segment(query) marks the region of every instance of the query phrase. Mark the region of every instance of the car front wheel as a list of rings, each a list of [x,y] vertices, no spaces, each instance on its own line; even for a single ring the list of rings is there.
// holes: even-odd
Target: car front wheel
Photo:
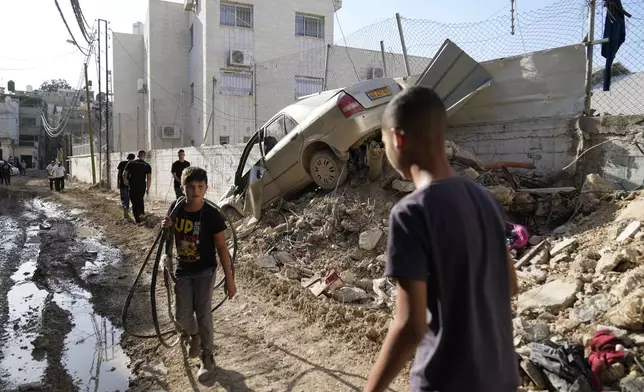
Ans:
[[[346,164],[346,162],[342,162],[337,156],[330,151],[326,150],[320,150],[315,153],[312,158],[310,164],[310,171],[313,181],[320,187],[325,190],[332,190],[341,185],[346,181],[348,174]]]

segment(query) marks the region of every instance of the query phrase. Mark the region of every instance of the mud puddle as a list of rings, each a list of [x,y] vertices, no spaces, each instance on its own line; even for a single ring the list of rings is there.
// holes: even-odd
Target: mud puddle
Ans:
[[[37,199],[22,201],[22,211],[0,215],[0,226],[3,236],[0,247],[0,390],[12,390],[26,384],[41,383],[42,389],[93,391],[126,391],[130,374],[128,367],[129,359],[120,346],[122,330],[116,327],[107,319],[94,312],[91,293],[79,286],[89,276],[100,274],[103,266],[120,261],[120,251],[100,243],[100,230],[78,218],[79,211],[64,211],[54,204]],[[82,262],[77,266],[80,254]]]

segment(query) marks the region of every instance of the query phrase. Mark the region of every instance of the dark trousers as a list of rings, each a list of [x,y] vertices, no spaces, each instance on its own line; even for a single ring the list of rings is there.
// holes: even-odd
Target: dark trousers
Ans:
[[[144,201],[145,189],[129,188],[129,195],[130,201],[132,205],[132,211],[136,222],[139,223],[141,222],[141,215],[143,215],[145,211],[144,206]]]
[[[122,206],[123,209],[128,210],[129,210],[130,206],[130,201],[129,190],[126,188],[121,188],[120,191],[120,198]]]
[[[58,177],[57,179],[56,177],[54,181],[55,185],[55,190],[59,192],[63,190],[64,188],[64,177]]]
[[[50,191],[51,189],[53,192],[54,188],[55,178],[49,178]]]
[[[181,186],[179,186],[175,185],[174,189],[175,193],[177,199],[182,196],[184,195],[183,190],[182,192]]]
[[[11,177],[10,174],[5,173],[1,176],[0,177],[0,183],[3,183],[7,185],[10,185],[11,181]]]

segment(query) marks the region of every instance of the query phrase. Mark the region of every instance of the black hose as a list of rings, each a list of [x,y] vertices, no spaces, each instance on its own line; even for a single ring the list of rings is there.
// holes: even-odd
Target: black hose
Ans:
[[[180,328],[176,323],[172,314],[172,307],[171,282],[176,282],[176,278],[171,271],[167,270],[164,264],[164,283],[167,295],[169,316],[175,327],[162,332],[158,320],[156,301],[156,288],[158,271],[161,259],[164,252],[170,257],[173,244],[172,230],[170,228],[160,230],[142,265],[125,301],[122,313],[122,322],[125,332],[134,337],[147,339],[148,338],[158,338],[163,346],[170,347],[176,345],[179,340],[168,342],[165,337],[169,335],[177,334],[177,329]],[[128,329],[127,318],[127,313],[133,297],[136,286],[148,263],[155,247],[157,250],[152,270],[150,290],[152,318],[155,331],[155,334],[146,335],[133,333]],[[233,251],[230,257],[231,268],[234,274],[234,265],[238,249],[238,239],[234,226],[230,220],[217,205],[206,199],[205,203],[216,209],[224,218],[231,232],[233,241]],[[178,209],[185,204],[186,198],[182,197],[177,200],[173,209],[170,214],[170,217],[173,221],[176,216]],[[225,297],[212,308],[212,312],[221,307],[228,297],[226,292]],[[225,275],[215,284],[214,289],[219,288],[225,284]]]

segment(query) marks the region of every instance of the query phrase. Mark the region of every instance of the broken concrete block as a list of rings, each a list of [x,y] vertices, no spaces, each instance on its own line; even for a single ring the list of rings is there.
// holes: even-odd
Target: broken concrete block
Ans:
[[[639,221],[633,221],[627,226],[617,238],[617,242],[622,242],[628,238],[630,238],[634,236],[640,230],[641,226],[641,222]]]
[[[543,265],[548,264],[550,258],[548,249],[544,249],[538,253],[533,257],[529,260],[532,265]]]
[[[376,247],[378,242],[383,234],[382,230],[378,229],[379,228],[375,228],[361,233],[359,237],[359,245],[360,249],[367,250],[372,250]]]
[[[530,324],[524,325],[522,334],[526,341],[531,342],[539,342],[547,339],[550,335],[550,330],[548,324],[541,322],[535,322]]]
[[[405,193],[410,193],[414,191],[415,190],[415,186],[412,182],[404,181],[397,179],[395,179],[392,183],[392,189]]]
[[[158,378],[167,376],[168,370],[161,359],[155,359],[150,362],[141,366],[139,375],[142,377]]]
[[[348,286],[344,286],[333,292],[332,297],[340,302],[345,303],[349,303],[359,301],[368,298],[366,291],[356,287]]]
[[[504,206],[511,205],[514,199],[515,194],[514,190],[508,187],[502,186],[493,186],[487,187],[488,190],[499,203]]]
[[[482,162],[473,154],[457,145],[451,141],[445,141],[445,150],[448,160],[457,162],[462,164],[467,167],[472,167],[476,169],[481,169],[483,166]]]
[[[619,299],[623,298],[637,288],[644,287],[644,265],[636,268],[625,273],[617,284],[612,287],[611,294]]]
[[[540,243],[543,239],[543,237],[542,236],[534,235],[530,237],[529,242],[530,245],[534,246]]]
[[[623,253],[619,252],[620,253],[609,250],[606,250],[598,262],[595,270],[595,274],[597,275],[612,271],[622,262],[627,260]]]
[[[568,238],[556,244],[551,248],[550,252],[550,256],[553,257],[565,251],[569,252],[575,249],[578,245],[578,243],[576,239],[572,238]]]
[[[473,180],[475,180],[479,178],[480,176],[479,172],[474,169],[470,167],[466,168],[461,173],[465,176]]]
[[[536,287],[521,294],[517,301],[517,307],[520,311],[535,308],[546,308],[546,310],[553,312],[566,308],[573,304],[576,299],[576,294],[581,288],[580,282],[573,282],[562,280],[555,280],[540,286]]]
[[[288,228],[288,223],[284,223],[279,225],[274,228],[274,233],[278,234],[281,233],[285,232]]]
[[[604,197],[608,194],[613,192],[614,190],[611,184],[604,180],[600,175],[592,173],[587,175],[584,183],[582,187],[580,197],[582,201],[587,202],[593,202],[593,200],[600,199]]]
[[[568,262],[570,261],[570,256],[566,253],[561,253],[550,259],[550,265],[553,266],[554,266],[561,263]]]
[[[340,226],[345,230],[348,232],[353,233],[359,232],[360,228],[358,224],[345,219],[341,221]]]
[[[582,304],[571,311],[571,319],[581,322],[589,322],[595,320],[609,310],[613,303],[612,298],[606,294],[598,294],[584,300]]]
[[[644,330],[644,288],[639,288],[625,297],[614,307],[608,312],[607,317],[612,325],[629,330],[635,330],[639,331]]]
[[[620,390],[623,392],[644,392],[644,377],[636,377],[634,378],[626,378],[620,381]]]
[[[274,256],[265,254],[265,255],[260,256],[260,258],[256,260],[256,264],[260,267],[268,270],[272,272],[279,272],[279,267],[277,266],[277,262]]]

